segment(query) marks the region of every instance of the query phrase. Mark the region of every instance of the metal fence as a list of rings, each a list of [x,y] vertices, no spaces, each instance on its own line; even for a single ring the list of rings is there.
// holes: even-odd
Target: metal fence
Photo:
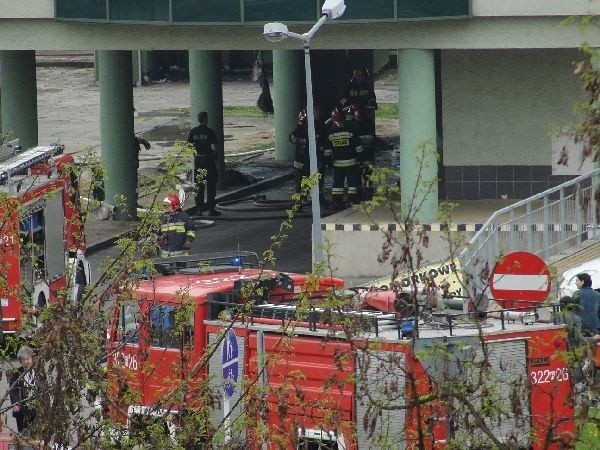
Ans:
[[[590,172],[558,186],[499,210],[493,213],[458,256],[464,275],[473,282],[475,288],[483,289],[487,284],[490,272],[496,263],[503,255],[517,250],[528,251],[536,254],[546,261],[574,247],[581,246],[585,240],[600,238],[600,231],[598,224],[600,217],[600,194],[599,183],[600,167]]]

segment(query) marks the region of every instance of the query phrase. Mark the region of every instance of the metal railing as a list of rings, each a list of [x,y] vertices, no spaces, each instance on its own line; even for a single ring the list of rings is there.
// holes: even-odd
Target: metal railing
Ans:
[[[581,246],[584,241],[600,237],[599,221],[600,193],[599,183],[600,167],[590,172],[558,186],[499,210],[493,213],[458,256],[463,273],[476,289],[484,289],[487,285],[489,274],[495,264],[503,255],[517,250],[533,252],[546,261],[555,256],[571,248]]]

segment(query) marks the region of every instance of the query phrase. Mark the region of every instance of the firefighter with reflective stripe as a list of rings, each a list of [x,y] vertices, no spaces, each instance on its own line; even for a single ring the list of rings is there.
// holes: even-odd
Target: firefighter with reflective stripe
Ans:
[[[289,141],[295,145],[295,153],[294,162],[296,187],[295,192],[300,193],[302,177],[306,177],[310,176],[310,162],[307,117],[306,110],[302,109],[298,115],[298,124],[289,136]],[[325,172],[324,149],[324,140],[326,133],[326,128],[325,123],[321,118],[320,108],[315,105],[314,110],[315,136],[318,172],[319,172],[320,202],[325,204],[323,192]]]
[[[345,123],[344,118],[344,113],[338,108],[334,108],[331,115],[331,123],[326,142],[325,152],[325,156],[331,156],[333,171],[332,204],[334,209],[339,209],[343,208],[344,186],[344,182],[347,182],[348,194],[348,200],[352,203],[357,203],[360,199],[359,194],[360,176],[361,176],[359,163],[362,150],[361,143],[353,125]]]
[[[188,255],[192,243],[195,238],[195,228],[191,216],[181,209],[181,203],[179,197],[175,194],[168,194],[163,201],[166,211],[161,218],[161,225],[159,237],[159,242],[161,257],[168,257]]]
[[[371,200],[373,195],[373,183],[371,178],[374,162],[374,140],[375,130],[373,124],[367,115],[367,109],[363,106],[357,103],[352,106],[355,128],[360,140],[363,150],[361,154],[362,165],[361,188],[361,196],[362,200]]]
[[[375,111],[378,107],[374,86],[367,69],[363,66],[357,66],[353,71],[351,79],[344,87],[340,96],[339,105],[345,108],[351,108],[351,105],[358,104],[365,108],[368,119],[375,129]]]
[[[358,102],[364,107],[368,107],[373,110],[377,109],[376,95],[374,89],[374,85],[369,76],[368,70],[364,67],[361,66],[354,68],[351,80],[343,88],[340,98],[340,102],[341,106],[346,107]]]
[[[298,123],[296,127],[289,136],[289,141],[295,145],[295,154],[293,163],[295,171],[295,192],[299,193],[301,189],[301,181],[303,177],[308,177],[310,173],[309,143],[307,121],[307,115],[305,110],[301,110],[298,115]]]

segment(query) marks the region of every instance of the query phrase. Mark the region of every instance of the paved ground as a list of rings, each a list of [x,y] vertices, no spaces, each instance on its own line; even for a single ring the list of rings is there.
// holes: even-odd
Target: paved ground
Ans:
[[[37,67],[39,138],[39,143],[62,142],[70,153],[77,153],[90,149],[98,150],[100,143],[100,92],[95,80],[94,68],[54,67]],[[133,88],[135,113],[135,132],[153,143],[152,149],[142,154],[142,160],[158,155],[172,145],[173,140],[187,137],[190,125],[188,116],[178,109],[189,107],[189,84],[185,82],[172,82]],[[246,117],[224,116],[225,152],[231,153],[272,142],[274,130],[272,117]],[[255,106],[260,92],[259,84],[251,80],[249,74],[244,73],[237,75],[226,75],[223,82],[223,101],[226,106]],[[376,92],[380,102],[397,102],[397,89],[394,70],[383,74],[376,84]],[[379,135],[398,134],[398,125],[395,119],[380,124]]]

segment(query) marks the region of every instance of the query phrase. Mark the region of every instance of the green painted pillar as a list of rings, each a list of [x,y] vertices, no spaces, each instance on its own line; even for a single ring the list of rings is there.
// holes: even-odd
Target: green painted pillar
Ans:
[[[154,52],[147,50],[141,50],[141,64],[142,78],[150,73],[154,71]]]
[[[27,149],[38,145],[37,95],[35,51],[31,50],[24,51],[0,51],[0,92],[2,96],[0,110],[2,130],[9,140],[19,138],[22,149]]]
[[[131,52],[132,56],[132,86],[141,87],[142,76],[141,59],[141,50],[134,50]]]
[[[221,69],[221,51],[189,51],[190,102],[190,119],[192,128],[198,125],[197,117],[199,112],[207,111],[209,121],[208,126],[214,130],[217,136],[218,146],[217,168],[219,174],[217,184],[218,189],[225,187],[224,135],[223,128],[223,103]]]
[[[105,187],[106,201],[119,207],[115,218],[119,220],[130,220],[135,218],[137,201],[137,175],[136,152],[134,136],[132,77],[132,51],[103,51],[98,51],[98,64],[100,96],[101,161],[106,171]],[[125,199],[125,208],[118,200],[122,195]]]
[[[400,142],[400,176],[403,213],[422,223],[429,223],[436,220],[438,211],[438,168],[436,150],[436,119],[434,55],[433,50],[407,49],[398,51],[398,71]]]
[[[273,84],[275,140],[275,160],[293,161],[295,153],[295,146],[289,142],[289,134],[296,128],[298,114],[301,108],[306,107],[306,86],[304,66],[304,56],[302,51],[290,50],[273,50]]]

